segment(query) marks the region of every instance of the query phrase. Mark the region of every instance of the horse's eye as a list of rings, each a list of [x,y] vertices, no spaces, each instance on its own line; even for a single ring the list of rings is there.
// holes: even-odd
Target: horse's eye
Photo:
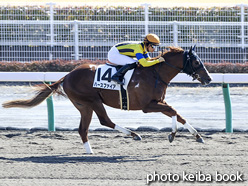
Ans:
[[[200,65],[200,62],[198,61],[193,62],[196,64],[194,65],[198,65],[196,66]]]

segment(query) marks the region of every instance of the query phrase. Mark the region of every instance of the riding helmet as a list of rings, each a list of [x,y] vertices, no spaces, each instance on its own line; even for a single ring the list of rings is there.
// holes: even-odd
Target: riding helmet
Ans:
[[[147,42],[149,44],[156,45],[160,45],[160,40],[158,36],[155,34],[150,34],[152,33],[149,34],[145,37],[144,42]]]

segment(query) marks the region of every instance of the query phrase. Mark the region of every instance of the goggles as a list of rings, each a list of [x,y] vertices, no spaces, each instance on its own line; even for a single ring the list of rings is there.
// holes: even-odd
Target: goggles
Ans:
[[[157,50],[157,46],[155,45],[151,45],[153,44],[149,45],[156,51]]]

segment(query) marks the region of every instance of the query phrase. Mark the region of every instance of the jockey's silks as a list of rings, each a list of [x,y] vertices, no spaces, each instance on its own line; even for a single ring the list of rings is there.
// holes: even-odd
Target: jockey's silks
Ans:
[[[143,42],[127,41],[129,42],[127,42],[119,43],[114,46],[118,49],[118,50],[120,54],[128,56],[132,58],[137,58],[140,64],[145,67],[148,67],[156,64],[159,63],[159,59],[153,60],[152,61],[145,48],[145,46]]]

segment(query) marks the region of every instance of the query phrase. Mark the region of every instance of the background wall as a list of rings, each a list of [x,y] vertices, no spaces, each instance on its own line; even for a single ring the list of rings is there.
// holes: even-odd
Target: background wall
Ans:
[[[60,59],[70,60],[89,59],[94,60],[99,59],[103,60],[107,58],[107,53],[111,46],[119,42],[130,40],[141,41],[147,33],[155,33],[160,36],[162,44],[160,50],[172,45],[181,47],[186,50],[192,45],[197,44],[197,52],[204,62],[218,63],[222,62],[243,63],[247,62],[248,32],[248,8],[246,4],[226,6],[221,5],[217,6],[212,5],[201,7],[167,6],[155,7],[151,5],[127,6],[92,6],[88,5],[78,6],[59,6],[51,3],[41,5],[25,6],[2,5],[0,11],[0,61],[26,61]]]

